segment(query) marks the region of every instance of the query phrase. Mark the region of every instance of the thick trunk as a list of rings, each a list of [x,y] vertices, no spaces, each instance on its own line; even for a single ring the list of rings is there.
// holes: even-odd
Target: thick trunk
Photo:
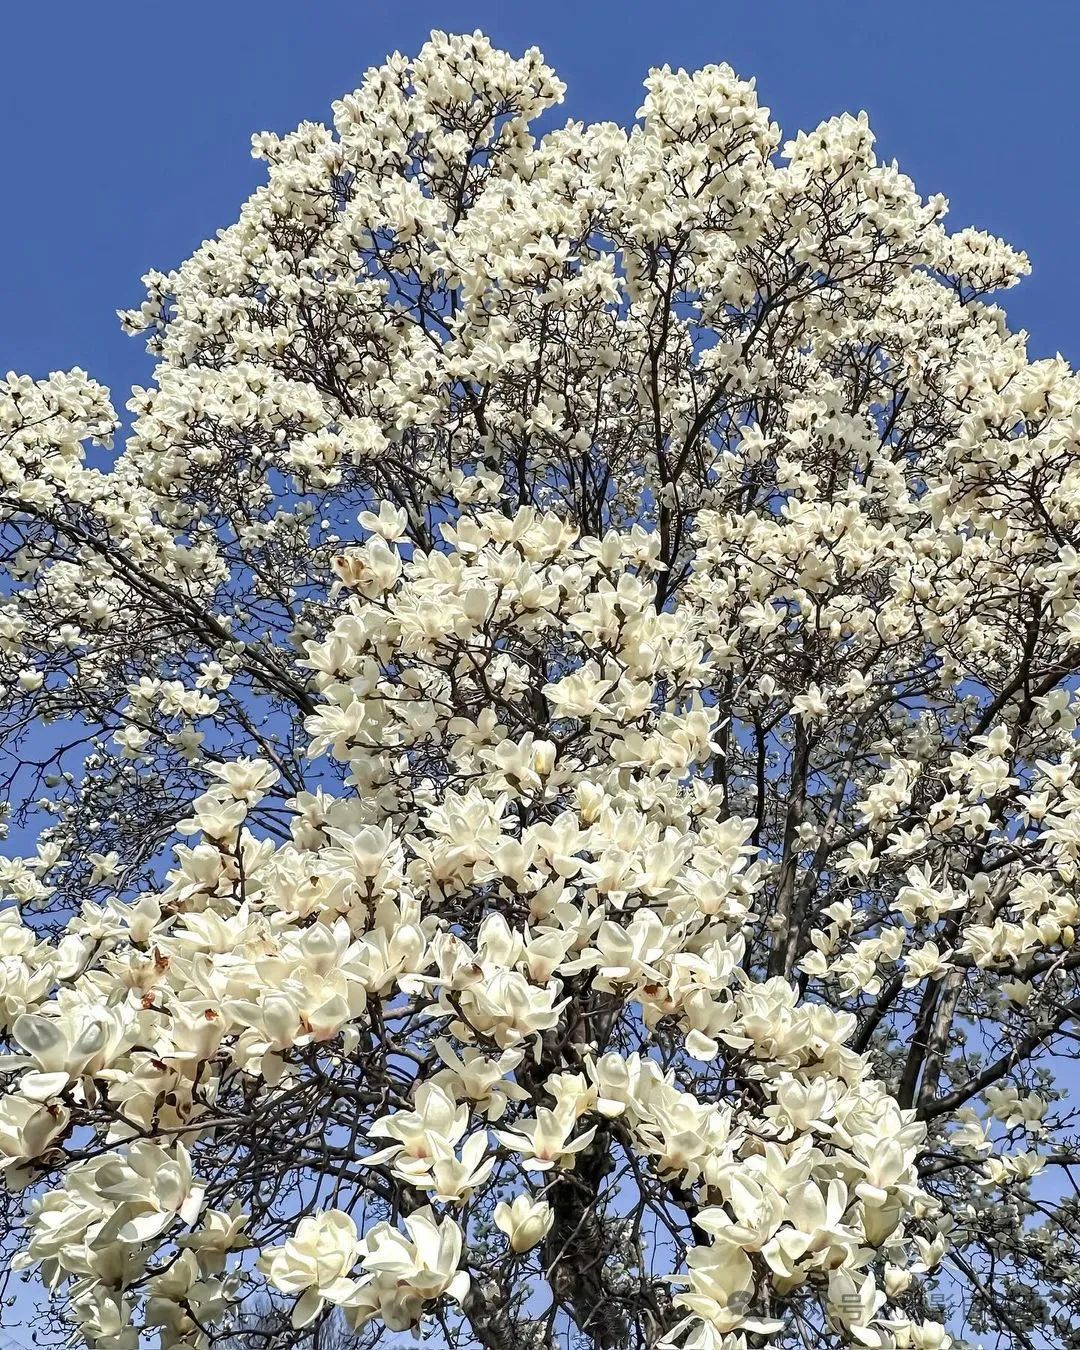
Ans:
[[[589,1148],[578,1155],[575,1169],[561,1176],[546,1194],[555,1214],[555,1222],[545,1242],[544,1255],[549,1281],[557,1300],[571,1313],[580,1331],[600,1350],[614,1350],[627,1344],[628,1330],[626,1316],[615,1301],[605,1279],[605,1268],[611,1254],[609,1235],[595,1204],[606,1176],[613,1167],[608,1130],[601,1128]]]

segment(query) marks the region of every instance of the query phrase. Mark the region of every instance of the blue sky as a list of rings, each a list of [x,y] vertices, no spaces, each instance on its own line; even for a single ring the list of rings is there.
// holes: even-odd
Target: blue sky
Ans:
[[[841,110],[868,110],[884,157],[897,159],[924,192],[943,191],[953,203],[952,223],[991,229],[1031,253],[1035,274],[1008,298],[1012,324],[1030,330],[1033,354],[1080,358],[1080,339],[1072,321],[1080,300],[1074,238],[1080,206],[1080,179],[1074,167],[1080,91],[1073,64],[1080,45],[1080,9],[1064,0],[903,0],[659,0],[537,0],[473,3],[421,0],[105,0],[15,1],[5,8],[0,59],[0,122],[4,130],[4,209],[0,214],[0,367],[38,375],[79,363],[111,387],[120,406],[131,383],[147,383],[150,367],[140,342],[121,335],[113,311],[142,300],[139,276],[151,266],[168,269],[233,216],[260,176],[247,146],[252,130],[287,130],[303,118],[325,118],[331,100],[357,84],[364,69],[393,49],[414,52],[432,27],[484,31],[511,50],[537,43],[569,84],[566,116],[629,121],[639,103],[641,77],[651,64],[695,65],[724,60],[757,79],[763,98],[788,134]]]

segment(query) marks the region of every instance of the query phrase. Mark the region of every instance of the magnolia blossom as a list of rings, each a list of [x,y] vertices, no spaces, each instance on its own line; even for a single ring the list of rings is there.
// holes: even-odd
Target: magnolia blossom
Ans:
[[[460,1302],[469,1290],[470,1278],[467,1272],[457,1268],[462,1254],[462,1231],[451,1218],[439,1222],[428,1207],[418,1210],[405,1220],[405,1234],[384,1224],[375,1226],[361,1243],[362,1265],[367,1274],[360,1282],[356,1297],[352,1299],[350,1315],[354,1325],[362,1325],[375,1315],[391,1330],[406,1330],[417,1324],[427,1304],[445,1297]]]
[[[5,1096],[0,1103],[0,1167],[9,1169],[40,1156],[56,1138],[63,1133],[70,1119],[70,1112],[58,1104],[40,1104],[29,1097]],[[13,1184],[9,1176],[7,1185]]]
[[[317,1317],[327,1300],[342,1304],[356,1293],[357,1285],[350,1275],[360,1251],[356,1227],[349,1215],[336,1209],[300,1219],[293,1236],[282,1246],[266,1250],[260,1257],[260,1264],[272,1284],[282,1292],[302,1295],[294,1305],[292,1317],[294,1327],[304,1326]]]
[[[519,1253],[529,1250],[542,1240],[551,1229],[554,1222],[554,1211],[546,1201],[536,1201],[526,1194],[520,1194],[509,1204],[502,1202],[496,1206],[493,1217],[498,1228],[508,1236],[512,1251]]]

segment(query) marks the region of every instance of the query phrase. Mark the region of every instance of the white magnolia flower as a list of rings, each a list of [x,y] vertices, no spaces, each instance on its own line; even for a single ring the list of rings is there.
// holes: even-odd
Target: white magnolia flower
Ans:
[[[293,1308],[292,1321],[295,1327],[306,1326],[318,1316],[327,1301],[343,1304],[355,1294],[358,1282],[350,1276],[362,1249],[352,1217],[338,1210],[330,1210],[301,1218],[293,1236],[280,1247],[267,1249],[260,1257],[259,1264],[273,1285],[284,1293],[301,1295]]]
[[[524,1252],[539,1243],[552,1228],[555,1216],[550,1204],[542,1200],[537,1201],[525,1193],[515,1197],[511,1203],[499,1202],[494,1211],[494,1221],[497,1227],[509,1237],[511,1250],[515,1252]]]

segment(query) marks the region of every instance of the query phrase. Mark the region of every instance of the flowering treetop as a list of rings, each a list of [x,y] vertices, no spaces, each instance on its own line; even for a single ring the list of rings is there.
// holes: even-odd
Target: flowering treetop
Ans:
[[[1051,1073],[1076,1039],[1079,810],[1076,673],[1080,666],[1080,385],[1062,360],[1032,362],[987,296],[1024,275],[1025,256],[976,231],[945,232],[946,206],[876,159],[865,117],[838,117],[784,145],[754,89],[725,66],[650,72],[637,124],[533,128],[564,91],[536,50],[514,59],[482,38],[434,34],[415,61],[395,55],[334,107],[334,125],[254,138],[269,175],[238,218],[122,317],[159,358],[153,387],[133,391],[131,432],[110,465],[99,451],[118,424],[106,392],[80,371],[0,385],[0,684],[12,823],[38,842],[0,864],[0,1160],[15,1267],[36,1269],[77,1334],[94,1350],[206,1350],[225,1334],[263,1346],[248,1310],[270,1306],[286,1346],[342,1315],[368,1345],[390,1328],[462,1348],[844,1346],[946,1350],[954,1338],[1069,1347],[1078,1279],[1072,1107]]]

